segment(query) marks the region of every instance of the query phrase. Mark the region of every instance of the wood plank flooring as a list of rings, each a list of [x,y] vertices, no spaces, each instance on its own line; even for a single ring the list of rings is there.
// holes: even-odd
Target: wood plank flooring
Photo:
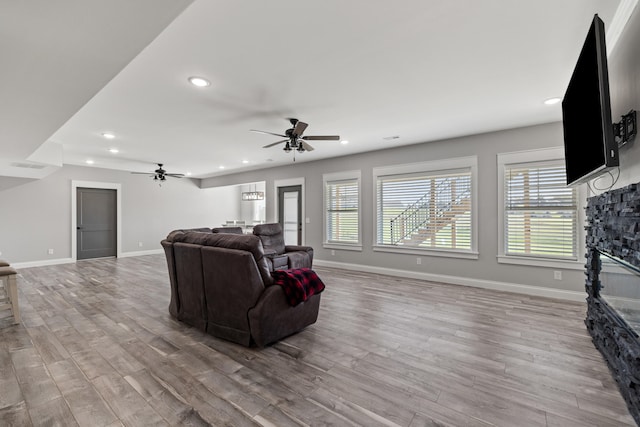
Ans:
[[[15,326],[0,318],[0,425],[35,426],[144,426],[148,425],[301,426],[331,425],[340,426],[620,426],[635,425],[600,353],[595,349],[583,323],[585,304],[414,280],[321,268],[315,269],[326,284],[317,324],[266,349],[250,349],[211,337],[172,319],[168,313],[169,283],[163,254],[132,258],[88,260],[66,265],[19,269],[18,284],[23,324]]]

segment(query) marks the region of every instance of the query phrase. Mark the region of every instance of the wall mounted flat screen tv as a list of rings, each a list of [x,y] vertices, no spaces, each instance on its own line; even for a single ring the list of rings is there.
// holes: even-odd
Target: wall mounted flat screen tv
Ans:
[[[612,124],[604,22],[595,14],[562,102],[564,142],[567,185],[573,185],[585,182],[619,165],[618,146],[614,136],[614,129]]]

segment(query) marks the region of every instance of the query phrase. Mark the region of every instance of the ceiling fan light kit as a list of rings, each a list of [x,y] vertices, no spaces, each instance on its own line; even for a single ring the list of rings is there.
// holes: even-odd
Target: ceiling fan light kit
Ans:
[[[283,149],[286,153],[294,151],[294,162],[295,160],[295,151],[302,153],[306,151],[313,151],[314,147],[310,145],[307,141],[312,140],[330,140],[337,141],[341,138],[337,135],[313,136],[302,136],[309,124],[300,121],[295,118],[289,118],[292,128],[288,129],[282,134],[258,130],[249,130],[252,132],[267,134],[281,137],[285,139],[263,146],[263,148],[268,148],[285,142]]]

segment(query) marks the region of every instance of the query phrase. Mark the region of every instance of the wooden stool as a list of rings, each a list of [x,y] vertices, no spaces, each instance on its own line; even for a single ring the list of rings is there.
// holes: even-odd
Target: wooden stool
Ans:
[[[16,279],[17,273],[15,269],[11,267],[7,263],[0,260],[0,280],[3,285],[0,288],[0,310],[11,310],[14,320],[14,324],[20,323],[20,316],[18,302],[17,282]]]

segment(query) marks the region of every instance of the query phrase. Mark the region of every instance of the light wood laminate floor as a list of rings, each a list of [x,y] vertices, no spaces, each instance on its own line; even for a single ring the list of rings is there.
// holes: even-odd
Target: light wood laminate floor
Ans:
[[[0,425],[121,426],[167,425],[292,426],[308,425],[365,426],[612,426],[635,425],[600,353],[595,349],[584,325],[585,304],[438,283],[322,268],[315,269],[326,284],[316,325],[265,349],[249,349],[205,335],[172,319],[168,313],[169,283],[163,254],[131,258],[91,260],[56,266],[19,269],[18,284],[23,323],[15,327],[0,319]]]

